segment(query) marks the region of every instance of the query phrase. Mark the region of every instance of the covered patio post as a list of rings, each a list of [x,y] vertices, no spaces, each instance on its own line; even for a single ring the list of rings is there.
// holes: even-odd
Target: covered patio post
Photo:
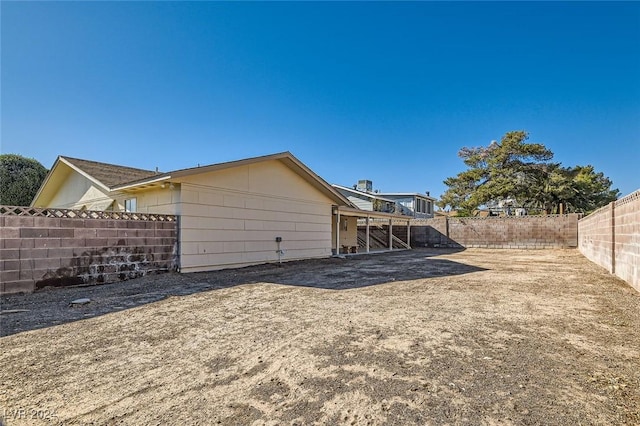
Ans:
[[[370,251],[370,218],[367,214],[366,221],[366,253],[369,253]]]
[[[339,208],[336,208],[336,236],[335,245],[336,249],[335,254],[338,255],[340,254],[340,243],[339,245],[340,239],[340,212]]]

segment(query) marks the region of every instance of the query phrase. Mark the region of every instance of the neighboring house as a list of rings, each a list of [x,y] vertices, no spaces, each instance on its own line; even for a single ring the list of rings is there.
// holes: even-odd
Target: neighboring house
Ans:
[[[394,213],[396,209],[396,201],[382,197],[377,194],[371,192],[367,192],[334,184],[332,186],[358,208],[367,211],[376,211],[390,213]]]
[[[277,261],[280,255],[285,260],[324,257],[338,251],[340,244],[353,245],[351,234],[356,222],[349,224],[345,220],[356,221],[339,215],[340,207],[353,211],[354,206],[345,197],[288,152],[163,173],[64,157],[57,159],[32,203],[33,207],[98,210],[110,210],[179,215],[179,246],[181,271],[190,272],[232,267]],[[350,232],[339,235],[340,227]],[[343,241],[348,234],[350,241]],[[279,254],[279,247],[285,252]]]
[[[436,200],[435,198],[431,197],[427,194],[413,193],[379,193],[380,196],[389,199],[394,200],[400,207],[398,213],[405,215],[412,216],[415,218],[430,218],[434,217],[434,204]]]
[[[387,212],[399,214],[416,218],[430,218],[434,217],[434,204],[436,200],[428,194],[412,193],[384,193],[373,190],[372,180],[361,180],[352,188],[334,184],[333,187],[346,197],[359,208],[363,210]]]

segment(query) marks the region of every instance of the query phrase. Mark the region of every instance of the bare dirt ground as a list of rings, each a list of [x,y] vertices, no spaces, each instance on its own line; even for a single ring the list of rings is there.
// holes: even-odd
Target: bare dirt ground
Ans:
[[[534,424],[585,425],[640,424],[640,293],[572,250],[521,251],[472,249],[461,251],[419,249],[395,253],[286,263],[281,267],[267,265],[231,271],[153,276],[111,285],[54,290],[2,298],[2,311],[27,310],[0,316],[3,337],[0,341],[0,406],[5,424],[138,424],[142,425],[277,424]],[[93,301],[80,307],[68,306],[71,300],[86,296]]]

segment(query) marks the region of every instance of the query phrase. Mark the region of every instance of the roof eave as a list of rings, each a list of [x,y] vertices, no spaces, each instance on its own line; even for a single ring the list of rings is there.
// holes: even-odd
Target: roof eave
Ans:
[[[71,168],[75,171],[96,184],[108,192],[112,192],[111,188],[106,185],[91,175],[87,173],[80,168],[76,166],[71,162],[67,160],[62,155],[57,158],[63,163]]]
[[[435,201],[437,199],[429,195],[418,193],[380,193],[380,195],[387,196],[417,196]]]
[[[253,164],[264,161],[277,160],[284,162],[289,162],[288,167],[293,168],[295,172],[304,177],[306,176],[306,180],[312,184],[315,182],[314,186],[330,198],[339,203],[349,206],[354,206],[351,202],[289,152],[289,151],[274,154],[221,163],[198,167],[178,170],[169,172],[162,175],[127,183],[113,187],[113,191],[129,190],[138,187],[161,181],[172,179],[177,179],[196,174],[212,172],[225,169]]]
[[[345,206],[356,207],[348,198],[344,196],[331,185],[309,168],[288,151],[280,154],[282,155],[281,159],[286,159],[291,161],[314,181],[318,183],[325,194],[335,201],[343,203]]]
[[[393,214],[395,213],[388,213],[375,211],[365,210],[357,208],[343,207],[338,207],[338,211],[342,215],[349,216],[353,216],[363,218],[367,217],[374,218],[379,218],[394,219],[406,221],[410,221],[414,218],[412,216]]]
[[[115,186],[110,191],[123,191],[135,189],[140,187],[159,182],[166,181],[173,178],[173,176],[169,174],[164,174],[160,176],[155,176],[152,178],[148,178],[143,180],[135,181],[132,183],[127,183]]]
[[[332,185],[332,187],[337,187],[346,191],[359,195],[365,196],[369,198],[374,199],[380,200],[388,202],[396,202],[393,200],[387,199],[381,196],[377,193],[369,193],[356,190],[350,188],[335,184],[336,185]]]
[[[51,168],[47,174],[45,178],[32,200],[30,204],[30,207],[34,207],[36,205],[36,201],[41,197],[44,189],[47,185],[50,180],[51,176],[55,173],[54,172],[60,163],[60,156],[58,156],[54,162],[53,166]]]

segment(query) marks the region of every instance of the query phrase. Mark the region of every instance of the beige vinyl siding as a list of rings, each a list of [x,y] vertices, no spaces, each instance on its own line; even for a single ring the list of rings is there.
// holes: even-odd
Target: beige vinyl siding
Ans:
[[[366,199],[361,198],[353,195],[348,195],[348,199],[358,208],[362,210],[372,211],[373,209],[373,204],[372,200],[368,198]]]
[[[44,207],[71,209],[80,209],[84,207],[89,210],[104,210],[104,207],[109,205],[113,200],[106,192],[84,176],[72,170],[60,185],[60,189]]]
[[[343,246],[349,247],[358,246],[357,233],[357,217],[345,216],[341,216],[340,221],[341,225],[339,235],[339,253]],[[335,215],[332,224],[332,231],[335,239],[336,231],[336,226]],[[334,241],[332,246],[336,246]]]
[[[282,237],[281,247],[285,252],[282,258],[286,260],[329,256],[331,252],[331,229],[332,201],[279,161],[275,160],[186,177],[180,180],[181,192],[181,270],[187,272],[278,261],[276,237]]]
[[[169,214],[180,214],[180,192],[178,184],[172,190],[168,185],[164,188],[160,187],[143,191],[135,191],[130,193],[120,194],[117,197],[117,202],[120,210],[124,210],[124,199],[136,198],[137,204],[137,212],[144,213]]]

